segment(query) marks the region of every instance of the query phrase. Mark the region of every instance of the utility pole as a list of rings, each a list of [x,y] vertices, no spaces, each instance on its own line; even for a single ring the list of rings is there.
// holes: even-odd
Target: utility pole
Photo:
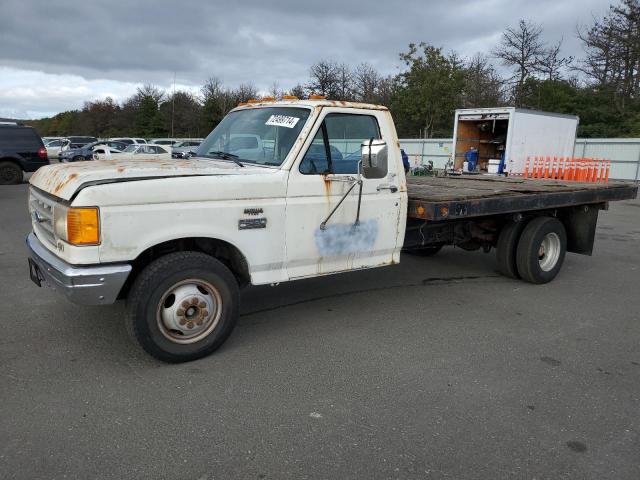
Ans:
[[[174,123],[175,103],[175,90],[176,76],[176,72],[174,71],[173,89],[172,102],[171,126],[171,137],[174,138]]]

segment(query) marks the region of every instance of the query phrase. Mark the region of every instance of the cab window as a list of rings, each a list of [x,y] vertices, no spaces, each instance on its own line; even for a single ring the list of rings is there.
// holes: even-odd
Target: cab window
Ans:
[[[342,174],[357,174],[362,141],[381,138],[378,124],[375,117],[368,115],[333,113],[326,116],[316,134],[313,141],[300,164],[299,171],[304,174],[321,174],[325,173]]]

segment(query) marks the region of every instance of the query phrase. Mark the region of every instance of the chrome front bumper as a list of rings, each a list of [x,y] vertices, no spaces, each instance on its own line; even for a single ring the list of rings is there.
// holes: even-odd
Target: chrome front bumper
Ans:
[[[30,258],[29,260],[30,276],[39,287],[43,281],[54,290],[59,290],[73,303],[84,305],[101,305],[114,303],[132,268],[130,264],[115,264],[79,267],[68,264],[57,257],[44,247],[34,233],[30,233],[26,240]]]

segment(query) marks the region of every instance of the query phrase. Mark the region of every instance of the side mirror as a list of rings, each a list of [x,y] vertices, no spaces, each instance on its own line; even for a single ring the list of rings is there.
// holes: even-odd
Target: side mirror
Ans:
[[[373,140],[364,141],[361,146],[361,151],[362,173],[365,178],[382,178],[387,175],[388,167],[388,148],[386,143],[382,140]]]

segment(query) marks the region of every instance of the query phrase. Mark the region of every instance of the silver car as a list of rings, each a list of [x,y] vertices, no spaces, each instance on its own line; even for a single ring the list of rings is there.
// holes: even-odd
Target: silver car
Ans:
[[[200,140],[186,140],[175,143],[171,148],[172,150],[172,158],[187,158],[191,151],[195,151],[199,146],[203,142]]]

